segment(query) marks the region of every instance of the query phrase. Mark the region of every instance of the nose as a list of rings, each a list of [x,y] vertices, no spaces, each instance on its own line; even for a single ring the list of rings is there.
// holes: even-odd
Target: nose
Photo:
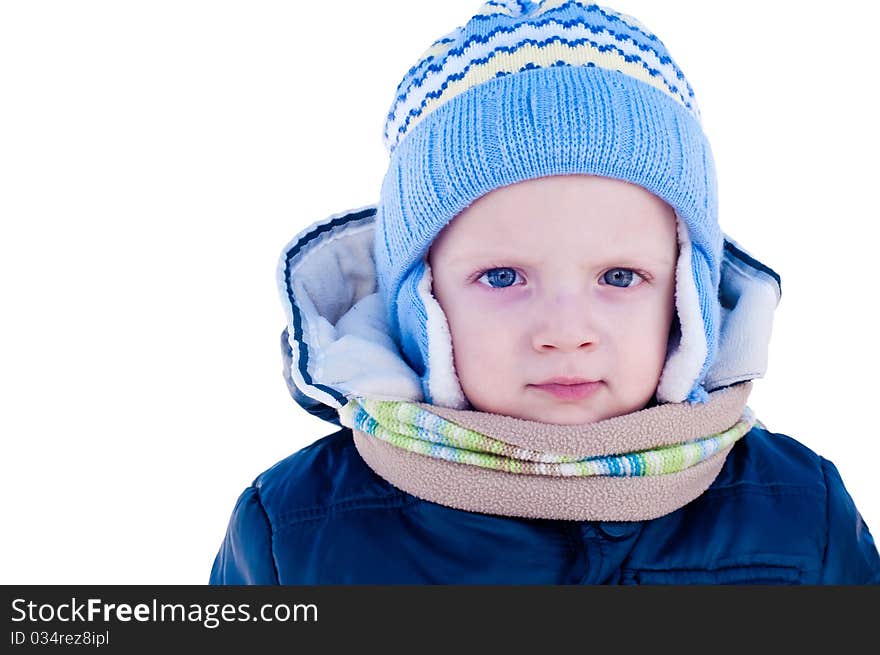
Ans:
[[[535,350],[539,352],[559,351],[564,352],[572,352],[593,347],[598,343],[598,332],[596,328],[596,318],[583,294],[573,294],[565,296],[557,296],[537,309],[536,326],[532,334],[532,343]]]

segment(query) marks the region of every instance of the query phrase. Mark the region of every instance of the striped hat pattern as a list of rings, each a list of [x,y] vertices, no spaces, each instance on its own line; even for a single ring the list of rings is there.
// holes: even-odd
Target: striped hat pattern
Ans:
[[[705,402],[708,394],[701,384],[717,350],[720,309],[717,299],[723,238],[717,219],[717,195],[714,162],[693,90],[661,41],[636,19],[604,7],[572,0],[549,0],[539,3],[516,0],[490,0],[465,24],[435,41],[406,73],[396,90],[384,127],[384,142],[391,157],[379,198],[374,252],[379,289],[388,310],[391,332],[408,362],[420,377],[427,402],[456,407],[467,406],[453,368],[445,317],[431,294],[427,250],[441,229],[472,202],[493,189],[540,176],[569,174],[604,175],[640,185],[672,205],[678,218],[679,252],[676,295],[680,334],[671,341],[657,393],[658,402]]]
[[[418,63],[409,70],[399,85],[385,124],[384,143],[390,154],[401,139],[428,113],[465,91],[493,78],[530,69],[562,65],[575,66],[597,66],[610,70],[617,70],[661,90],[690,111],[696,121],[701,119],[692,89],[657,37],[649,32],[637,19],[594,4],[586,4],[573,0],[548,0],[540,4],[489,0],[471,21],[489,21],[503,17],[515,18],[488,31],[476,32],[465,37],[461,27],[433,43],[421,56]],[[651,45],[646,45],[622,31],[617,33],[583,20],[583,13],[593,14],[637,32]],[[533,4],[530,12],[525,4]]]

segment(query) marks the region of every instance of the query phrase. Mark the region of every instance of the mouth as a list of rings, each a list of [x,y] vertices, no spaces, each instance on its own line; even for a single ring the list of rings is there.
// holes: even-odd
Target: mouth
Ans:
[[[539,384],[528,385],[550,394],[560,399],[567,400],[580,400],[588,397],[595,393],[599,389],[602,384],[602,380],[587,380],[582,378],[556,377]]]

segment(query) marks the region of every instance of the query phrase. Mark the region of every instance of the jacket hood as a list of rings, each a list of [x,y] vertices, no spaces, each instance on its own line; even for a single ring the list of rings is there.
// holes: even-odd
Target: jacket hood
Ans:
[[[373,252],[376,204],[330,216],[308,227],[289,242],[282,252],[277,272],[278,288],[288,324],[280,336],[286,384],[295,401],[312,414],[339,426],[338,411],[352,395],[376,399],[420,402],[425,400],[419,375],[412,369],[392,337],[384,304],[378,291]],[[766,371],[773,314],[781,297],[781,277],[725,235],[719,292],[721,327],[718,351],[704,382],[708,392],[747,380],[763,377]]]

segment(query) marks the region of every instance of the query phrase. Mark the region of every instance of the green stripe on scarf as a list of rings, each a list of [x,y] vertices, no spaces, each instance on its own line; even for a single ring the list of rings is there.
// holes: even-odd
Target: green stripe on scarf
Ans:
[[[756,421],[749,407],[740,420],[727,430],[688,442],[629,453],[583,458],[542,452],[521,448],[455,424],[410,402],[371,400],[354,396],[339,411],[340,421],[344,426],[364,432],[396,447],[433,458],[513,473],[571,477],[601,476],[620,477],[635,477],[660,475],[678,472],[700,463],[744,436]]]

